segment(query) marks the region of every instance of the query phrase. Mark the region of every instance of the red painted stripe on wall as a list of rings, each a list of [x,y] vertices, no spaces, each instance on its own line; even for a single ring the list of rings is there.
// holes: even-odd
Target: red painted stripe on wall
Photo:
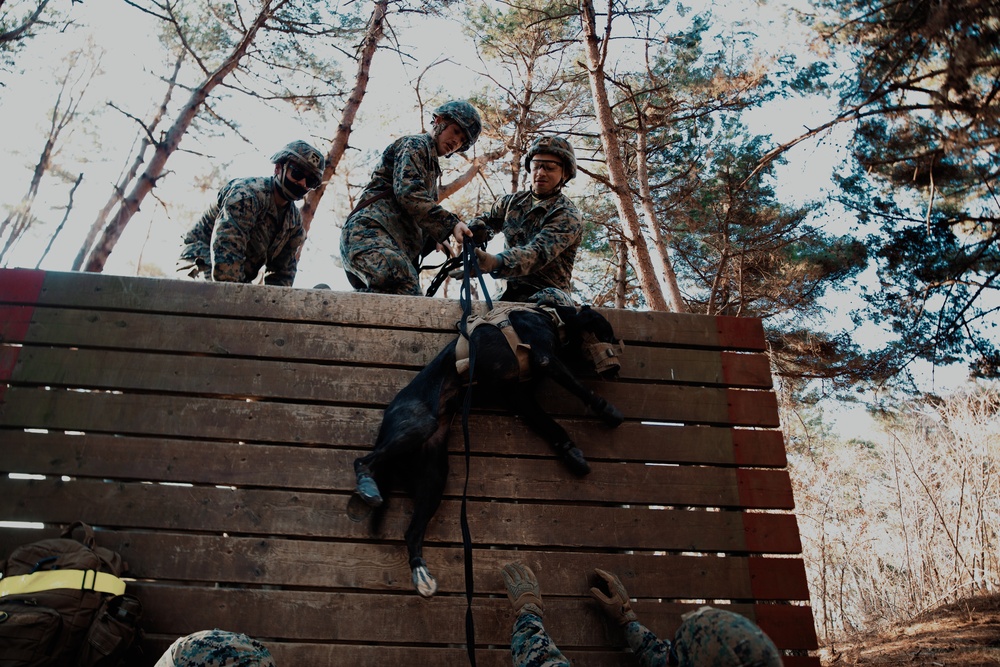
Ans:
[[[0,269],[0,302],[7,302],[27,304],[34,304],[38,302],[46,272],[41,270],[21,269]]]
[[[0,269],[0,302],[9,302],[27,305],[0,305],[0,404],[2,404],[21,350],[20,343],[25,340],[44,280],[45,272],[39,270],[17,269]]]
[[[762,321],[758,318],[721,316],[716,316],[716,326],[718,334],[718,344],[724,348],[748,350],[766,350]]]

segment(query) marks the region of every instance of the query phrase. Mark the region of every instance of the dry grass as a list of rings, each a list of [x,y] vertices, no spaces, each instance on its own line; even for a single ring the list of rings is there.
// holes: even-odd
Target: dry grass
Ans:
[[[824,651],[821,656],[823,667],[853,665],[889,667],[1000,667],[1000,593],[962,601],[924,613],[906,625],[876,636],[860,637],[853,643],[841,645],[835,652]]]

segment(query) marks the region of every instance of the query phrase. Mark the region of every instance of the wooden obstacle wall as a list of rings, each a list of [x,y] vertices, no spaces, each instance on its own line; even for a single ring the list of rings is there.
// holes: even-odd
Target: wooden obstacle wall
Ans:
[[[192,631],[220,626],[264,640],[280,665],[381,667],[394,664],[467,665],[464,622],[466,606],[460,511],[465,465],[459,419],[453,428],[451,472],[444,502],[429,528],[425,556],[441,587],[437,597],[422,600],[412,589],[402,537],[410,511],[409,499],[393,494],[380,532],[346,513],[354,482],[352,460],[371,448],[385,404],[455,335],[461,308],[454,300],[23,270],[0,270],[0,522],[35,522],[44,528],[0,527],[0,562],[16,545],[51,536],[76,519],[97,527],[99,544],[121,551],[130,566],[129,590],[145,604],[145,662],[150,666],[171,641]],[[574,437],[594,469],[584,480],[573,477],[517,418],[498,410],[477,409],[471,418],[472,448],[467,510],[474,547],[476,662],[487,667],[508,666],[512,615],[499,572],[504,563],[519,559],[532,567],[540,579],[550,634],[577,666],[632,666],[620,629],[609,625],[588,594],[595,566],[617,573],[633,597],[640,619],[662,638],[672,637],[682,613],[706,602],[744,614],[759,624],[786,653],[785,665],[818,667],[817,645],[782,438],[761,323],[753,319],[604,310],[625,345],[621,380],[590,384],[622,410],[628,420],[616,430],[603,426],[557,385],[544,386],[544,403]]]

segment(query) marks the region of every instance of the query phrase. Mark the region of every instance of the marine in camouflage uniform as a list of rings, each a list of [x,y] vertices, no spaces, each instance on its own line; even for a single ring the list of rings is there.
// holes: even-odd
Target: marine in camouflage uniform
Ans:
[[[154,667],[276,667],[269,650],[259,642],[243,634],[214,629],[194,633],[180,638],[174,642],[155,664]]]
[[[237,178],[230,181],[219,191],[216,201],[183,237],[184,246],[177,264],[177,271],[184,276],[224,282],[249,283],[256,279],[261,269],[265,268],[264,283],[269,285],[292,286],[297,271],[298,255],[306,237],[300,212],[294,203],[320,184],[325,166],[325,159],[319,151],[302,140],[287,145],[270,159],[275,165],[275,174],[270,177]]]
[[[506,279],[507,283],[500,301],[528,301],[538,290],[551,287],[572,293],[572,273],[578,249],[583,236],[582,214],[572,201],[561,192],[563,185],[576,175],[576,161],[572,146],[564,139],[557,137],[541,137],[533,142],[525,156],[525,168],[532,173],[532,189],[503,196],[495,202],[489,213],[478,216],[468,224],[476,240],[482,237],[484,231],[487,239],[500,232],[504,235],[506,248],[495,256],[477,249],[480,268],[496,278]],[[561,174],[553,174],[551,168],[561,164]],[[550,171],[540,173],[543,166]]]
[[[641,667],[782,667],[780,654],[773,643],[760,628],[744,617],[734,613],[706,606],[684,615],[673,641],[659,640],[654,633],[640,623],[630,605],[628,594],[620,580],[613,574],[596,568],[595,573],[606,582],[610,595],[595,587],[590,592],[609,616],[625,628],[626,641]],[[519,563],[505,565],[502,573],[509,597],[518,615],[512,632],[511,649],[514,667],[569,667],[570,663],[552,641],[543,627],[541,598],[536,578],[529,568]]]
[[[475,108],[467,102],[450,101],[434,110],[434,124],[431,134],[404,136],[385,149],[368,185],[360,196],[358,205],[347,218],[341,235],[340,252],[350,284],[359,291],[397,294],[420,295],[418,266],[422,256],[428,254],[439,244],[445,244],[462,220],[438,204],[440,173],[439,157],[468,150],[476,141],[481,131],[481,120]]]

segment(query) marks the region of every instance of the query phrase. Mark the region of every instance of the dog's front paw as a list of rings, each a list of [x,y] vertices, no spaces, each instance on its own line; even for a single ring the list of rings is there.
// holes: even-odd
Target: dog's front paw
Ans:
[[[412,569],[412,581],[415,588],[422,597],[428,598],[433,596],[437,590],[437,584],[436,580],[430,573],[426,565],[419,565]]]
[[[569,441],[555,445],[555,448],[561,458],[572,473],[578,476],[584,476],[590,473],[591,469],[581,450],[575,446]]]
[[[624,422],[624,415],[613,405],[605,400],[601,399],[598,411],[600,417],[604,422],[613,427],[617,427]]]

